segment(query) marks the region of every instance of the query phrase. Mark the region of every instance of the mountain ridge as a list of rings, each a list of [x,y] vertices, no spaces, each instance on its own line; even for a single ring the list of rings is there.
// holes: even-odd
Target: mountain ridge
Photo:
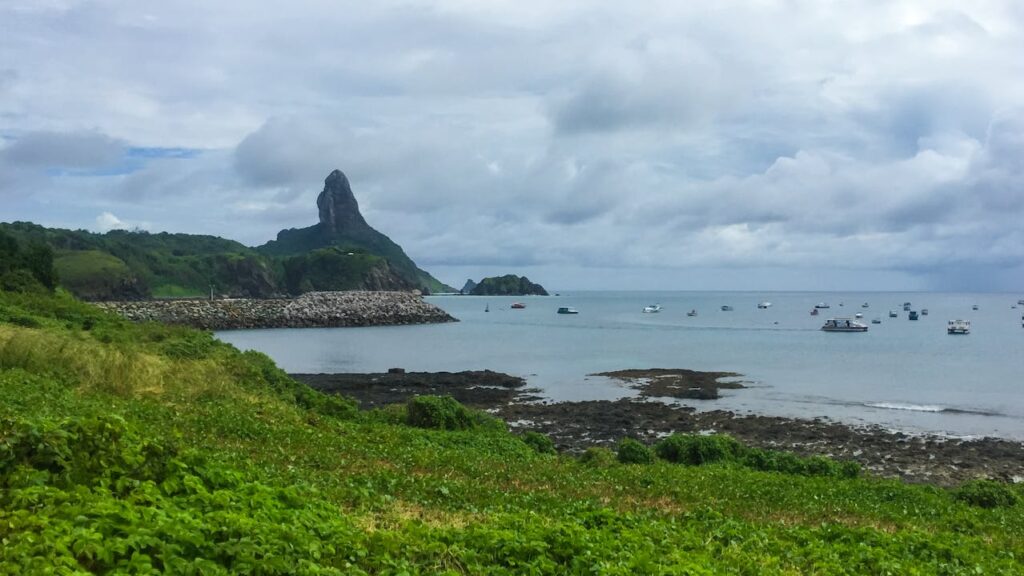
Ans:
[[[190,297],[216,295],[260,298],[327,290],[419,290],[425,293],[454,290],[419,268],[397,243],[370,226],[363,217],[346,176],[338,169],[330,173],[317,200],[318,223],[306,228],[279,230],[276,239],[254,248],[219,236],[176,233],[115,230],[103,234],[80,230],[49,228],[27,222],[0,223],[0,230],[22,241],[47,243],[53,250],[57,272],[64,287],[81,298],[92,300],[137,299],[156,297]]]

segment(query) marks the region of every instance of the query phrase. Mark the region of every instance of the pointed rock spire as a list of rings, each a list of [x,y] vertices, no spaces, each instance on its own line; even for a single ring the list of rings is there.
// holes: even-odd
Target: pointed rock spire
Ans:
[[[326,179],[324,188],[316,200],[319,212],[319,220],[321,227],[333,233],[367,227],[368,225],[362,216],[348,180],[343,172],[336,169],[330,173]]]

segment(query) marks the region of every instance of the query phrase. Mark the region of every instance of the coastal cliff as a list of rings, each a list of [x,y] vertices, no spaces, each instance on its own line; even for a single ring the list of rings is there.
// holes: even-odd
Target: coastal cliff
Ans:
[[[417,294],[410,292],[382,292],[350,291],[346,292],[312,292],[293,299],[150,300],[144,301],[100,302],[95,304],[133,321],[152,321],[211,330],[267,328],[349,327],[453,322],[457,320],[435,305],[426,302]]]

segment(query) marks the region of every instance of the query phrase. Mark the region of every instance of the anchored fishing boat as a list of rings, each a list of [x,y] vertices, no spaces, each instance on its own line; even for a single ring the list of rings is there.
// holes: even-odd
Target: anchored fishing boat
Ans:
[[[828,332],[865,332],[869,329],[867,325],[857,322],[848,318],[833,318],[826,321],[820,330]]]

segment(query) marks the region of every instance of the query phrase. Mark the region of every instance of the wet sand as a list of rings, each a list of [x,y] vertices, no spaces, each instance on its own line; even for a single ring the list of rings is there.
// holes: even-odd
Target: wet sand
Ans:
[[[791,451],[803,455],[821,455],[858,461],[871,474],[947,486],[980,477],[1024,482],[1024,443],[995,438],[965,440],[893,432],[875,426],[855,427],[823,419],[796,419],[738,414],[719,410],[703,411],[646,399],[652,397],[706,398],[711,403],[719,388],[742,388],[742,383],[718,381],[737,374],[680,370],[647,369],[601,374],[623,380],[638,390],[641,398],[599,401],[547,403],[539,400],[535,390],[526,389],[523,379],[491,371],[447,373],[293,374],[295,378],[325,392],[338,393],[356,398],[365,409],[402,401],[416,394],[448,394],[467,405],[488,411],[510,423],[512,429],[540,431],[550,436],[561,452],[577,453],[591,446],[613,447],[621,438],[630,437],[649,443],[673,432],[724,432],[751,446]]]

